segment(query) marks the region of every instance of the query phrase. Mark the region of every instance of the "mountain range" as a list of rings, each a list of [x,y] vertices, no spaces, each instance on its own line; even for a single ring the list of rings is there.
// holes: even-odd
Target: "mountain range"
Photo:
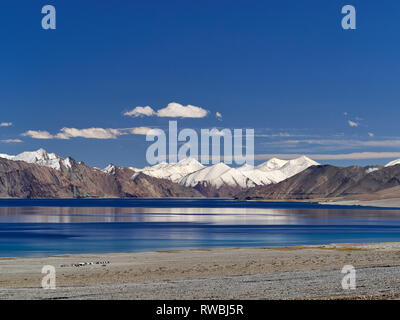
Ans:
[[[269,200],[283,200],[318,199],[349,199],[370,200],[394,198],[400,198],[400,165],[395,163],[384,166],[368,166],[364,167],[358,166],[342,167],[338,167],[330,165],[320,165],[310,167],[296,175],[278,183],[273,185],[257,187],[243,191],[236,196],[237,199],[258,200],[262,199]]]
[[[223,163],[218,163],[206,166],[191,158],[187,158],[176,163],[162,163],[140,169],[132,167],[128,168],[111,164],[102,170],[88,166],[82,162],[78,162],[71,157],[63,158],[54,153],[49,153],[43,149],[31,152],[24,152],[15,156],[0,153],[0,198],[90,198],[171,197],[234,197],[238,199],[294,200],[305,199],[381,199],[398,197],[400,190],[400,159],[392,161],[385,166],[362,166],[340,167],[320,164],[304,156],[290,160],[283,160],[274,158],[254,167],[246,164],[238,168],[234,168]]]
[[[166,179],[159,179],[140,173],[135,176],[136,172],[128,168],[116,167],[109,174],[98,169],[86,166],[83,162],[78,162],[69,157],[65,159],[57,155],[47,153],[44,149],[32,152],[25,152],[16,156],[0,155],[0,198],[7,198],[115,198],[146,197],[201,197],[202,195],[195,190],[175,183]]]

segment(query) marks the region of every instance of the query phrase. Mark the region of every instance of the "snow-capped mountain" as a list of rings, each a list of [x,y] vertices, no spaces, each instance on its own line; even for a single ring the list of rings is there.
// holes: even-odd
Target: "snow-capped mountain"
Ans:
[[[300,157],[295,159],[289,160],[282,160],[274,158],[254,168],[261,171],[265,173],[265,177],[274,183],[280,182],[297,174],[311,166],[320,165],[317,162],[305,156]]]
[[[143,168],[144,169],[130,168],[137,173],[142,173],[157,178],[167,179],[188,187],[194,187],[199,184],[206,186],[210,186],[218,189],[225,185],[226,186],[244,188],[266,185],[282,181],[318,163],[304,156],[299,158],[291,160],[282,160],[274,158],[255,167],[246,164],[238,168],[232,168],[223,163],[220,163],[208,166],[203,165],[193,158],[186,158],[176,163],[168,163],[164,162],[156,165]],[[22,161],[59,170],[63,167],[68,169],[72,167],[72,158],[63,158],[54,153],[49,153],[43,149],[30,152],[24,152],[15,156],[6,154],[0,154],[0,158],[3,158],[14,161]],[[111,164],[101,171],[110,174],[115,174],[117,166]]]
[[[67,168],[71,168],[71,158],[67,158],[65,159],[61,157],[54,153],[49,153],[43,149],[38,149],[40,150],[29,152],[24,152],[14,156],[5,154],[0,154],[0,158],[4,158],[9,160],[18,161],[23,161],[28,163],[35,164],[52,168],[60,171],[62,165]]]
[[[198,184],[205,184],[218,188],[222,187],[223,185],[234,186],[238,186],[242,188],[246,188],[280,182],[300,172],[313,165],[318,165],[318,163],[304,156],[291,160],[282,160],[274,158],[254,168],[246,164],[241,167],[236,169],[228,166],[226,164],[220,163],[207,167],[187,175],[178,181],[182,185],[194,187]]]
[[[9,161],[1,161],[2,166],[9,168],[10,172],[19,172],[20,168],[27,170],[28,174],[38,175],[40,184],[44,178],[47,183],[53,182],[49,177],[60,176],[58,183],[65,182],[69,185],[57,185],[54,190],[25,188],[26,179],[18,180],[17,186],[22,186],[33,195],[42,196],[72,196],[77,195],[82,196],[92,194],[98,195],[141,196],[180,196],[231,197],[249,188],[274,184],[291,177],[311,166],[318,165],[318,163],[304,156],[293,160],[282,160],[274,158],[254,167],[246,164],[238,168],[233,168],[224,163],[219,163],[207,166],[203,165],[193,158],[187,158],[175,163],[162,163],[141,169],[121,167],[111,164],[102,170],[104,174],[98,169],[88,167],[83,163],[74,161],[71,157],[63,158],[54,153],[48,153],[45,149],[29,152],[24,152],[17,155],[0,154],[0,158],[4,158]],[[23,162],[48,168],[39,168],[33,166],[27,166],[18,162]],[[58,173],[49,172],[49,168],[56,169]],[[76,189],[68,189],[71,185],[67,183],[75,185]],[[8,195],[8,191],[4,191],[4,196]],[[141,194],[143,188],[147,192]],[[119,186],[113,185],[117,181]]]
[[[168,179],[174,182],[177,182],[187,175],[202,169],[206,168],[194,158],[186,158],[176,163],[170,163],[163,162],[158,164],[154,166],[146,167],[142,169],[132,168],[131,169],[137,172],[141,172],[147,175],[152,176],[158,178]]]
[[[397,160],[394,160],[386,164],[385,167],[388,167],[393,166],[399,164],[400,164],[400,159],[395,159]]]
[[[270,171],[278,169],[282,167],[289,162],[287,161],[289,160],[283,160],[275,158],[271,158],[271,159],[257,166],[256,169],[263,171]]]
[[[238,186],[243,188],[255,186],[255,183],[239,170],[231,167],[223,163],[219,163],[207,167],[187,175],[180,180],[179,179],[179,183],[186,186],[194,187],[200,183],[206,183],[211,186],[218,188],[222,187],[224,185],[234,186]]]
[[[115,174],[116,170],[117,167],[113,164],[109,164],[107,167],[100,171],[103,171],[104,173],[111,174]]]

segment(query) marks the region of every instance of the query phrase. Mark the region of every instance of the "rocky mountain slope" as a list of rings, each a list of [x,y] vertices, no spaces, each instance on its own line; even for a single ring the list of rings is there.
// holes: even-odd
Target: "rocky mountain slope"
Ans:
[[[194,189],[179,185],[167,179],[160,179],[141,174],[136,174],[132,169],[116,167],[112,173],[106,173],[94,168],[89,167],[70,158],[66,161],[60,157],[59,165],[56,169],[43,164],[29,163],[25,161],[12,160],[0,156],[0,198],[55,198],[116,197],[201,197],[201,194]]]
[[[0,154],[0,158],[4,158],[9,160],[18,161],[22,161],[33,164],[37,164],[43,166],[49,167],[54,169],[61,170],[62,166],[66,167],[70,167],[70,158],[63,159],[63,158],[54,153],[48,153],[45,149],[41,149],[31,152],[24,152],[17,155]]]
[[[399,190],[400,182],[400,165],[366,167],[354,166],[342,168],[329,165],[320,165],[311,167],[292,177],[277,184],[266,186],[253,188],[241,193],[236,197],[239,199],[307,199],[330,198],[340,197],[351,198],[358,198],[362,195],[369,195],[380,192],[380,198],[385,194],[394,197]],[[396,196],[400,197],[400,193]]]
[[[174,182],[178,183],[181,179],[187,175],[202,169],[206,167],[200,163],[195,159],[191,158],[187,158],[182,160],[177,163],[169,163],[163,162],[153,166],[146,167],[142,169],[134,168],[130,168],[137,172],[141,172],[147,175],[152,176],[158,178],[168,179]]]
[[[83,162],[78,162],[71,158],[63,158],[53,153],[48,153],[42,149],[31,152],[24,152],[15,156],[0,154],[0,198],[70,198],[101,197],[109,198],[146,197],[235,197],[239,199],[265,199],[272,200],[341,198],[367,200],[375,199],[400,198],[400,160],[391,161],[385,166],[366,166],[337,167],[329,165],[321,165],[304,156],[293,160],[282,160],[274,158],[255,167],[246,164],[236,169],[222,163],[206,166],[200,164],[197,160],[189,158],[173,164],[163,163],[141,169],[119,167],[111,164],[103,170],[86,166]]]
[[[318,163],[304,156],[297,159],[289,160],[282,160],[274,158],[256,167],[253,167],[246,164],[239,168],[233,168],[223,163],[219,163],[207,166],[200,164],[197,160],[189,158],[173,164],[161,163],[154,166],[141,169],[131,168],[154,177],[165,178],[182,185],[196,189],[204,195],[208,197],[231,197],[242,191],[252,187],[266,185],[279,182],[298,173],[311,166],[318,165]],[[108,173],[110,166],[103,170]]]

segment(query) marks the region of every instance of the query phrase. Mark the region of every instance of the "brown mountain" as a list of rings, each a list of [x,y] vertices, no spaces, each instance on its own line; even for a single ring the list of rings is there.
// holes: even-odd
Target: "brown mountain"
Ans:
[[[196,190],[179,185],[168,180],[155,178],[142,174],[136,174],[132,169],[116,167],[112,173],[105,173],[100,170],[86,166],[84,163],[78,162],[70,158],[71,167],[65,167],[62,163],[60,170],[34,164],[30,164],[22,161],[14,161],[0,158],[0,198],[66,198],[107,197],[111,198],[122,197],[201,197],[201,194]]]
[[[400,190],[397,186],[400,186],[400,165],[388,167],[375,166],[362,167],[358,166],[344,167],[337,167],[329,165],[319,165],[310,167],[296,175],[277,184],[253,188],[241,193],[236,197],[239,199],[306,199],[329,198],[343,197],[350,198],[360,198],[360,195],[370,195],[375,193],[382,198],[384,194],[390,195],[392,197],[396,196],[396,192]],[[397,196],[400,197],[400,192]]]
[[[239,193],[244,191],[246,189],[244,189],[239,186],[232,186],[225,184],[218,188],[209,184],[206,182],[200,182],[193,188],[202,194],[204,196],[210,198],[232,198]]]

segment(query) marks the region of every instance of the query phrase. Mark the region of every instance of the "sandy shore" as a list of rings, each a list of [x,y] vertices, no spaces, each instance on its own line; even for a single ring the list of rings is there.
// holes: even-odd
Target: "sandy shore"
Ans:
[[[392,208],[396,208],[400,209],[400,198],[392,198],[388,199],[377,199],[373,200],[359,199],[342,199],[322,200],[318,202],[321,204],[333,205],[354,206],[364,206],[377,207]]]
[[[317,246],[303,246],[271,249],[273,248],[195,250],[116,254],[88,255],[68,255],[43,258],[22,258],[0,259],[0,299],[344,299],[396,299],[400,297],[400,243],[382,243],[378,244],[348,244]],[[357,269],[357,290],[342,290],[341,283],[343,276],[340,269],[349,264]],[[53,265],[56,269],[56,281],[57,287],[54,291],[41,289],[41,270],[44,265]],[[96,262],[98,261],[111,261],[104,266],[98,264],[76,267],[70,265],[82,262]]]

